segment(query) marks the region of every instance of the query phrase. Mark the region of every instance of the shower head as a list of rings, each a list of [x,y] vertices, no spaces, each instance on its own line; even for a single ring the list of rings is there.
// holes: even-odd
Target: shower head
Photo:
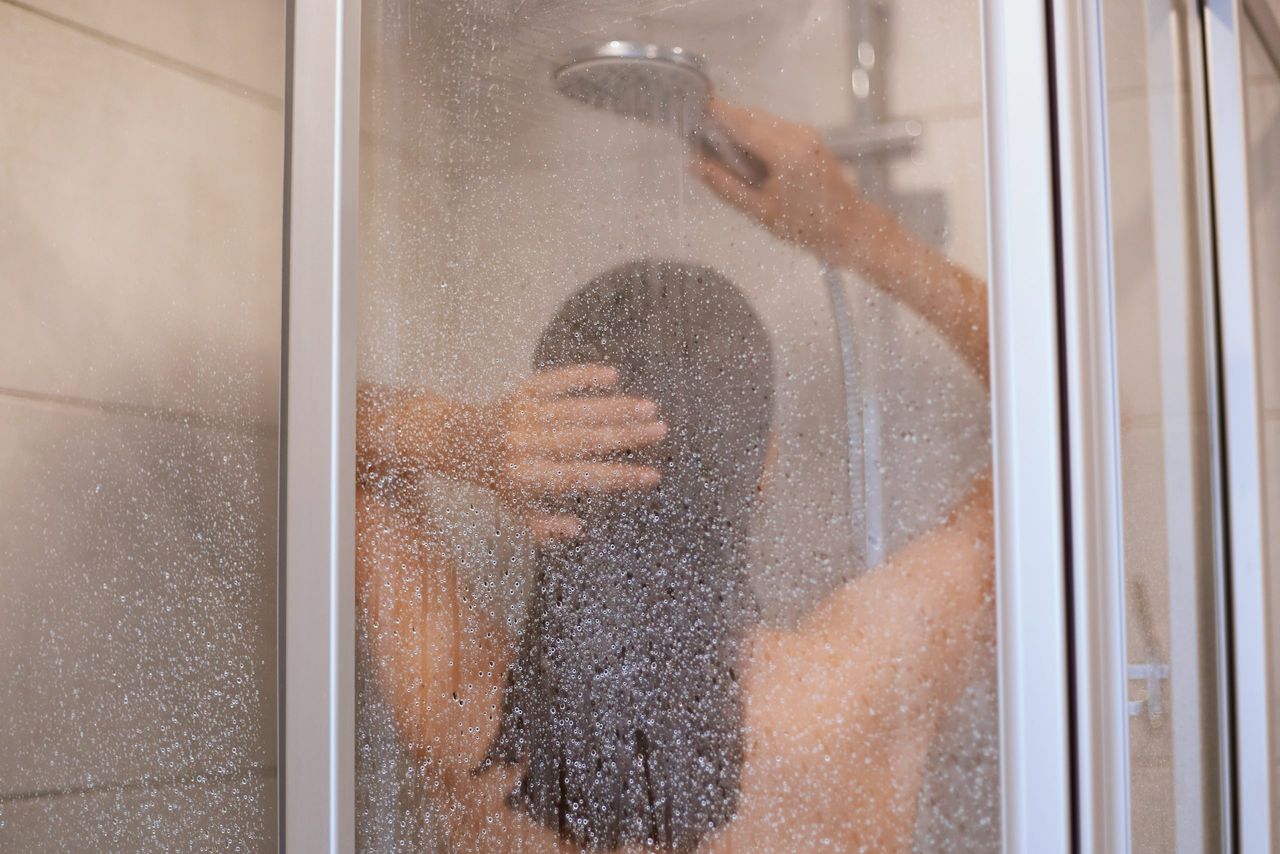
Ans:
[[[615,40],[575,50],[553,74],[554,85],[561,94],[596,108],[671,129],[723,164],[741,180],[754,186],[767,179],[767,170],[763,162],[733,141],[727,132],[707,114],[706,106],[713,89],[702,57],[681,48]]]
[[[611,40],[601,45],[593,45],[574,51],[554,73],[554,82],[559,93],[594,107],[655,124],[683,128],[690,123],[699,123],[711,90],[703,58],[680,48]]]

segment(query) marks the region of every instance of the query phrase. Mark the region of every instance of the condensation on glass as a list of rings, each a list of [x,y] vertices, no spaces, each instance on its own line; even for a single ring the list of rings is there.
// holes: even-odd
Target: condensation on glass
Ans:
[[[1280,582],[1276,573],[1280,563],[1280,246],[1274,238],[1280,228],[1280,44],[1267,44],[1251,22],[1244,32],[1244,56],[1246,113],[1249,135],[1248,168],[1261,367],[1264,476],[1266,515],[1267,564],[1270,568],[1270,653],[1267,659],[1275,668],[1280,660]],[[1273,774],[1280,778],[1280,747],[1273,736]],[[1273,700],[1272,733],[1280,733],[1280,706]],[[1280,6],[1271,2],[1272,15],[1280,18]],[[1273,815],[1280,813],[1280,803],[1272,809]],[[1279,675],[1273,674],[1272,686]]]
[[[1210,283],[1204,280],[1199,212],[1206,203],[1196,183],[1192,62],[1187,5],[1175,2],[1135,3],[1110,0],[1102,3],[1107,132],[1111,266],[1113,275],[1124,581],[1131,846],[1138,851],[1200,851],[1220,844],[1217,734],[1218,675],[1215,618],[1215,578],[1212,414],[1205,314]]]
[[[285,3],[238,0],[232,3],[0,4],[0,256],[0,671],[0,851],[271,851],[276,849],[276,549]]]
[[[366,851],[470,851],[656,847],[660,850],[994,850],[1000,845],[986,347],[985,226],[979,3],[886,4],[870,0],[637,2],[565,0],[375,0],[363,4],[361,67],[357,585],[357,842]],[[575,60],[592,90],[569,98],[557,90],[556,69]],[[722,106],[699,98],[710,79]]]

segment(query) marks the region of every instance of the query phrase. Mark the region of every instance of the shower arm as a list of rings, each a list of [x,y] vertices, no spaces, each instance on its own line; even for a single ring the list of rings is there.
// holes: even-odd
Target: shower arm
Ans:
[[[824,137],[834,154],[856,174],[856,183],[864,196],[892,213],[925,242],[936,247],[944,246],[947,233],[946,197],[942,190],[925,188],[903,190],[893,187],[892,160],[915,150],[923,138],[924,128],[922,120],[892,116],[884,78],[890,71],[884,46],[890,43],[892,4],[882,0],[846,0],[848,13],[847,30],[851,47],[848,83],[850,121],[846,124],[825,129]]]
[[[876,124],[869,126],[847,126],[828,129],[824,134],[826,144],[839,159],[853,163],[864,157],[875,156],[890,156],[907,153],[915,148],[923,133],[922,123],[914,119],[907,119]]]
[[[886,111],[883,61],[876,44],[883,43],[887,28],[888,12],[881,0],[849,0],[849,31],[854,47],[849,77],[852,104],[850,125],[827,129],[825,136],[828,146],[837,157],[858,167],[860,185],[876,194],[885,190],[883,160],[910,152],[916,147],[923,133],[922,123],[915,119],[885,120]]]

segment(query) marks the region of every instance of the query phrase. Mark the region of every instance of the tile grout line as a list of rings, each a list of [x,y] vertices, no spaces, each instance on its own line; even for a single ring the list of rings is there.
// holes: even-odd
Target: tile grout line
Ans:
[[[150,407],[138,404],[101,401],[84,398],[25,390],[11,387],[0,386],[0,401],[7,399],[29,403],[38,403],[79,410],[89,414],[125,416],[202,429],[218,429],[252,433],[264,436],[275,436],[279,430],[276,424],[253,419],[210,415],[188,410],[159,407]]]
[[[0,806],[30,800],[111,792],[121,793],[152,790],[187,785],[202,785],[232,782],[238,780],[269,779],[277,774],[276,765],[254,764],[238,769],[216,773],[179,775],[170,777],[149,777],[116,783],[105,783],[100,785],[76,786],[0,794]]]
[[[210,71],[201,67],[93,28],[69,18],[46,11],[21,0],[0,0],[0,3],[72,30],[82,35],[166,69],[189,77],[277,112],[283,112],[283,98]]]

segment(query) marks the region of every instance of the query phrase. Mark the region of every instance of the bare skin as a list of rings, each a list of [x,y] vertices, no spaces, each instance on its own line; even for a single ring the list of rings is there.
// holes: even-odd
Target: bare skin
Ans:
[[[861,274],[866,280],[922,316],[945,335],[968,365],[985,381],[988,374],[987,297],[985,282],[964,271],[902,226],[893,216],[866,200],[846,178],[841,162],[825,147],[817,130],[807,126],[788,122],[767,113],[712,100],[711,112],[735,139],[767,164],[770,176],[757,188],[741,182],[717,161],[697,155],[690,166],[711,191],[780,238],[808,249],[830,264]]]
[[[460,590],[449,544],[431,533],[430,509],[397,496],[401,485],[426,472],[488,487],[537,539],[575,536],[581,520],[540,511],[541,498],[565,493],[652,488],[658,473],[645,467],[600,462],[602,455],[657,443],[667,432],[651,402],[611,394],[618,376],[605,366],[578,366],[535,376],[498,402],[467,405],[424,393],[370,387],[362,390],[358,424],[358,598],[383,690],[404,742],[426,769],[433,800],[459,850],[566,851],[572,847],[503,802],[521,772],[504,766],[473,774],[496,729],[511,638],[472,607]],[[832,595],[792,631],[760,631],[752,640],[746,683],[747,757],[739,815],[702,847],[713,852],[765,852],[815,849],[893,851],[908,847],[929,744],[941,716],[966,684],[969,664],[990,648],[994,635],[991,495],[983,477],[947,521]],[[697,157],[691,166],[712,191],[784,240],[803,246],[833,265],[855,271],[937,327],[979,376],[987,377],[986,285],[953,265],[856,192],[814,130],[762,113],[715,102],[711,109],[736,139],[767,163],[771,176],[757,189],[744,184],[713,161]],[[584,388],[606,393],[590,400],[572,396]]]
[[[902,850],[909,839],[927,748],[940,716],[965,684],[965,664],[987,647],[992,637],[991,515],[989,487],[981,482],[947,523],[892,556],[888,562],[837,592],[794,631],[762,631],[753,641],[747,677],[747,761],[739,816],[703,847],[713,852],[801,850],[830,839],[838,850]],[[473,774],[497,728],[509,645],[505,637],[462,600],[446,543],[425,538],[415,513],[392,507],[362,488],[358,494],[358,591],[382,686],[405,744],[426,767],[435,799],[457,845],[464,850],[572,851],[557,835],[503,804],[520,771],[499,766],[481,775]]]
[[[535,374],[502,399],[488,404],[465,404],[425,392],[366,386],[361,390],[357,416],[357,456],[362,465],[361,479],[366,485],[388,487],[426,472],[489,488],[538,539],[574,536],[581,523],[575,516],[550,514],[537,508],[542,499],[575,491],[610,492],[652,488],[658,481],[658,471],[646,466],[600,462],[599,457],[615,452],[642,448],[661,440],[668,432],[651,401],[609,393],[617,386],[617,371],[605,365],[576,365]],[[604,396],[574,397],[580,391],[606,392]]]

